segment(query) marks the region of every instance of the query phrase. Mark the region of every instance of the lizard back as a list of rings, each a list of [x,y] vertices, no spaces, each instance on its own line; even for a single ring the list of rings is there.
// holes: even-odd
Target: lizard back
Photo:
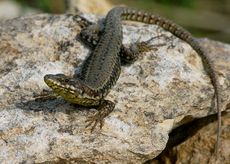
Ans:
[[[85,70],[84,71],[84,81],[91,87],[96,90],[105,92],[111,88],[116,82],[119,77],[120,73],[121,66],[119,53],[122,42],[122,30],[121,19],[120,14],[122,13],[122,9],[112,9],[107,15],[105,19],[105,24],[104,29],[100,37],[99,41],[94,50],[90,55],[88,59],[87,60],[87,66],[83,66]]]

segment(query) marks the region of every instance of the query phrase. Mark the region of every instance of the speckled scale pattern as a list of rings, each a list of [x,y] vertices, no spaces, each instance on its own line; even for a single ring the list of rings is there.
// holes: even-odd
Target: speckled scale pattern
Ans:
[[[119,9],[112,9],[107,15],[105,19],[105,23],[104,30],[101,35],[98,43],[94,50],[90,55],[90,59],[87,64],[88,65],[87,70],[84,70],[85,74],[84,76],[85,76],[84,80],[88,85],[94,89],[99,90],[103,92],[107,92],[106,90],[110,89],[116,82],[120,74],[120,67],[121,67],[119,54],[121,45],[122,43],[122,34],[121,15],[123,11],[122,7]]]

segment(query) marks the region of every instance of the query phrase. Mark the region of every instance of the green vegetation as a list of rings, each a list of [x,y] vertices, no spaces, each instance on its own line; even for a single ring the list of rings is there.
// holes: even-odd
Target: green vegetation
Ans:
[[[173,5],[187,7],[191,7],[194,1],[190,0],[156,0],[154,1],[165,5]]]
[[[63,13],[64,11],[64,0],[14,0],[17,2],[21,4],[25,7],[31,7],[36,8],[45,12],[52,13]]]

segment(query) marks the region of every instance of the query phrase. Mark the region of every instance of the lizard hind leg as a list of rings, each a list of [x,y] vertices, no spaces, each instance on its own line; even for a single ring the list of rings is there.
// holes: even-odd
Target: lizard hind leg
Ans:
[[[74,17],[73,15],[73,19],[81,28],[85,28],[93,24],[94,24],[94,23],[88,20],[82,16],[78,14],[77,13]]]
[[[113,110],[115,106],[115,105],[112,101],[106,100],[102,100],[101,104],[99,105],[97,109],[98,111],[93,115],[88,117],[88,119],[84,122],[89,123],[86,126],[86,128],[91,126],[91,132],[93,132],[95,128],[98,125],[96,124],[100,124],[100,130],[103,127],[104,123],[104,118],[108,116]]]
[[[81,30],[80,34],[79,35],[80,39],[83,43],[91,48],[94,48],[97,44],[99,40],[102,30],[100,26],[96,24],[93,24]]]
[[[160,35],[158,36],[153,37],[148,40],[144,41],[140,41],[140,39],[139,39],[135,42],[130,44],[124,45],[122,45],[120,55],[122,62],[127,63],[131,63],[135,62],[142,53],[150,51],[156,49],[158,47],[166,45],[164,44],[166,43],[158,44],[152,44],[151,42],[156,39],[158,39],[164,35]]]

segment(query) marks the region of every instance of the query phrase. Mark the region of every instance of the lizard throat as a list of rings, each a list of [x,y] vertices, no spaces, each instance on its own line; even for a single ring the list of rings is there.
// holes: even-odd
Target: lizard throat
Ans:
[[[77,104],[79,105],[88,107],[93,106],[98,106],[100,103],[100,98],[97,96],[93,95],[93,94],[88,88],[84,88],[84,86],[79,86],[79,88],[73,86],[66,83],[65,85],[63,82],[56,79],[55,75],[46,75],[44,78],[45,83],[57,94],[64,98],[67,101],[71,103]],[[86,90],[87,89],[89,90]]]

